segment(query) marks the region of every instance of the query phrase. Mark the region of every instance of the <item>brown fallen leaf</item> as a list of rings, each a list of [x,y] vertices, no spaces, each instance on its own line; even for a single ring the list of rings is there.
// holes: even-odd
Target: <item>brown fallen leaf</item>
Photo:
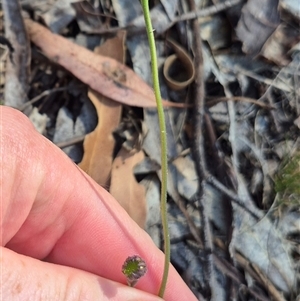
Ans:
[[[119,152],[113,163],[111,178],[110,192],[127,212],[131,217],[141,228],[145,228],[146,214],[146,203],[145,190],[144,186],[140,185],[136,180],[133,173],[133,169],[137,163],[141,162],[144,158],[144,154],[143,151],[137,151],[135,150],[129,151],[124,148],[122,148]]]
[[[93,103],[96,109],[98,117],[98,123],[94,131],[86,135],[83,146],[84,146],[84,153],[83,158],[79,166],[99,184],[106,188],[109,187],[109,183],[112,163],[113,159],[112,157],[115,145],[115,141],[113,136],[113,132],[119,124],[122,110],[122,105],[106,97],[91,89],[89,89],[88,96]],[[121,62],[125,62],[125,39],[126,35],[123,30],[117,37],[107,40],[102,46],[95,49],[95,53],[109,56]]]
[[[152,88],[147,85],[141,78],[136,75],[134,71],[114,59],[100,55],[97,55],[83,47],[75,44],[63,37],[52,33],[45,27],[27,18],[25,22],[28,34],[32,42],[38,46],[48,58],[61,65],[72,73],[79,79],[101,94],[124,104],[140,107],[156,107],[155,97]],[[174,103],[167,101],[163,101],[165,106],[186,107],[185,104]]]
[[[195,71],[194,64],[187,51],[176,42],[172,39],[168,39],[168,42],[175,52],[175,54],[173,54],[167,58],[164,64],[163,73],[167,84],[171,89],[176,90],[181,90],[185,88],[193,82],[195,75]],[[180,66],[180,72],[178,72],[178,66]],[[177,62],[177,67],[175,66]]]

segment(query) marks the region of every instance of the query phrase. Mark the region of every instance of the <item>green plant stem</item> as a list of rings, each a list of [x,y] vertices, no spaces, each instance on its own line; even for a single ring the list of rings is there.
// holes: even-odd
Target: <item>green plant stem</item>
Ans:
[[[163,229],[165,258],[163,275],[161,284],[158,295],[159,297],[163,298],[166,287],[169,270],[170,256],[170,241],[168,225],[167,206],[167,176],[168,170],[167,147],[167,142],[166,129],[163,105],[161,97],[158,73],[157,58],[155,42],[153,30],[150,16],[148,0],[142,0],[142,5],[146,27],[150,50],[151,61],[154,93],[156,99],[160,130],[161,148],[161,169],[162,173],[161,186],[161,213]]]

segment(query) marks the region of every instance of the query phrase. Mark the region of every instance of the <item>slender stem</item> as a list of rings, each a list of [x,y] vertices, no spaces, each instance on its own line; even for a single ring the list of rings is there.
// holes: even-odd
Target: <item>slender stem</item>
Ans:
[[[161,213],[163,229],[164,241],[164,246],[165,258],[163,275],[161,285],[159,291],[158,296],[162,298],[164,294],[166,287],[169,269],[170,255],[170,241],[168,225],[167,208],[167,175],[168,171],[167,152],[167,141],[165,120],[164,113],[160,91],[158,73],[157,58],[155,42],[149,9],[149,5],[148,0],[142,0],[142,5],[146,27],[150,50],[152,71],[153,83],[155,97],[156,99],[159,122],[161,143],[161,169],[162,173],[161,188]]]

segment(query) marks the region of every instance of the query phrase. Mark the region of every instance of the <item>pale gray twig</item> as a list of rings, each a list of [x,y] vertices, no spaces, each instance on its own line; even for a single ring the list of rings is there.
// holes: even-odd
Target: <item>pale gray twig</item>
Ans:
[[[212,15],[221,12],[242,2],[242,0],[227,0],[227,1],[201,9],[195,9],[187,13],[181,15],[177,17],[171,22],[168,25],[165,29],[165,31],[167,30],[179,22],[184,21],[196,19],[200,17],[204,17]],[[116,27],[91,30],[86,33],[93,34],[109,34],[118,32],[120,30],[128,30],[128,36],[138,34],[145,31],[145,27],[137,27],[132,24],[130,24],[124,27]]]

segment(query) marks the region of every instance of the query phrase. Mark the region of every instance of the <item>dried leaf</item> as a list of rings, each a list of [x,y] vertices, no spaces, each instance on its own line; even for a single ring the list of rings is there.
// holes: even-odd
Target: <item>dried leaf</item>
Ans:
[[[58,33],[62,31],[75,17],[76,13],[74,9],[71,4],[75,1],[73,0],[59,0],[54,3],[50,9],[41,16],[43,20],[51,30],[53,32]]]
[[[74,123],[74,117],[72,113],[66,107],[62,107],[58,112],[56,120],[55,131],[53,141],[57,146],[61,147],[64,152],[76,163],[80,162],[82,160],[83,152],[82,148],[75,144],[69,144],[68,143],[66,147],[66,141],[76,140],[76,138],[81,137],[85,135],[94,129],[97,123],[97,118],[95,121],[95,116],[92,105],[90,102],[85,101],[80,113],[77,117]]]
[[[178,5],[179,1],[177,0],[162,0],[160,1],[170,21],[173,22],[177,14],[178,9]]]
[[[171,163],[176,167],[177,171],[177,186],[179,194],[189,200],[191,200],[197,192],[199,184],[199,180],[196,173],[194,161],[193,162],[190,156],[187,156],[183,157],[181,156],[177,158]]]
[[[266,42],[263,47],[261,54],[270,61],[272,61],[281,66],[284,66],[291,62],[289,51],[300,41],[299,29],[292,26],[288,24],[282,23],[277,28]]]
[[[144,159],[144,153],[141,151],[137,152],[136,150],[128,151],[124,148],[122,148],[115,159],[113,163],[111,178],[110,192],[131,217],[141,228],[145,228],[146,214],[146,207],[145,190],[144,186],[138,183],[135,178],[133,172],[134,166]]]
[[[85,137],[84,144],[84,156],[79,166],[99,184],[105,187],[109,186],[110,173],[113,159],[112,156],[115,145],[115,141],[112,133],[118,125],[121,117],[122,105],[90,89],[88,95],[95,107],[98,115],[98,124],[93,132],[92,132]],[[122,32],[119,36],[109,40],[96,51],[99,54],[110,56],[121,62],[125,62],[125,32]]]
[[[243,43],[243,51],[247,53],[255,55],[259,52],[266,41],[279,24],[280,18],[278,10],[278,0],[269,0],[265,1],[257,0],[249,0],[243,8],[241,17],[236,30],[239,38]]]
[[[142,14],[142,7],[140,4],[139,0],[121,0],[123,1],[117,0],[112,0],[112,4],[114,11],[116,14],[118,20],[119,26],[124,27],[126,26],[136,18]]]
[[[181,90],[187,87],[191,83],[193,82],[195,75],[194,63],[185,49],[181,47],[178,43],[171,39],[167,40],[171,46],[174,50],[176,54],[169,56],[166,60],[164,65],[163,72],[166,82],[169,87],[174,90]],[[180,70],[180,72],[177,71]]]
[[[84,142],[84,156],[79,166],[99,184],[105,187],[108,187],[112,162],[112,158],[115,142],[112,133],[119,123],[121,115],[122,106],[118,103],[114,102],[94,91],[91,91],[87,94],[95,106],[99,119],[98,124],[94,131],[86,135]]]
[[[161,248],[162,244],[161,229],[161,225],[160,202],[160,180],[156,177],[152,175],[148,175],[139,183],[145,187],[145,196],[147,204],[147,217],[145,227],[146,232],[150,235],[157,247]]]
[[[287,243],[286,239],[282,235],[267,216],[262,218],[259,222],[253,220],[244,210],[237,208],[235,211],[235,216],[233,238],[231,244],[231,251],[235,250],[244,255],[251,263],[256,265],[259,269],[269,280],[272,283],[282,291],[288,293],[296,282],[296,273],[289,254],[291,249],[291,245]]]
[[[52,33],[48,29],[33,21],[26,18],[25,23],[29,35],[32,42],[36,44],[42,50],[45,55],[71,72],[84,83],[88,84],[91,88],[105,96],[127,105],[142,107],[156,107],[155,97],[151,88],[139,77],[131,69],[111,58],[96,54],[82,47],[71,42],[63,37]],[[184,107],[184,104],[180,104],[164,101],[164,105],[169,106]]]
[[[87,32],[92,31],[96,28],[100,28],[104,26],[104,25],[101,19],[97,14],[95,14],[89,13],[93,11],[94,10],[95,12],[97,8],[90,3],[90,2],[86,0],[75,2],[72,0],[72,6],[76,12],[76,20],[81,32]]]
[[[294,18],[296,22],[299,22],[300,20],[300,9],[299,0],[281,0],[279,4],[280,8],[289,14]]]
[[[221,14],[199,18],[200,27],[201,29],[201,38],[208,43],[212,52],[216,52],[217,50],[224,49],[230,47],[231,43],[232,43],[231,30],[228,20],[226,16]]]
[[[146,154],[154,161],[160,165],[161,159],[160,141],[160,137],[159,132],[160,134],[158,115],[156,109],[145,109],[144,112],[144,125],[146,133],[144,138],[142,147]],[[172,121],[167,111],[165,112],[166,122],[166,130],[168,134],[167,137],[168,155],[169,161],[177,157],[178,157],[178,150],[176,144],[176,138],[173,130],[174,126]]]
[[[7,45],[10,50],[6,63],[5,86],[5,105],[20,108],[28,100],[27,95],[29,87],[31,52],[29,40],[26,33],[19,3],[17,0],[0,1],[4,12],[5,30],[5,36],[9,42]],[[25,113],[28,115],[32,111],[32,106],[28,106]]]
[[[33,124],[35,128],[39,133],[43,134],[46,128],[47,123],[49,119],[49,117],[45,114],[41,114],[35,106],[28,117],[31,121]]]

